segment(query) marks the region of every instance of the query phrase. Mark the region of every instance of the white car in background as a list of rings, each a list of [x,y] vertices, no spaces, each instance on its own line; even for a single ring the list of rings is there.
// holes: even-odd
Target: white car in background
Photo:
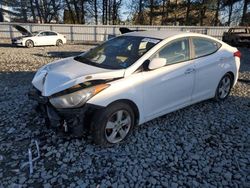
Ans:
[[[155,118],[201,101],[212,98],[218,101],[224,100],[229,94],[231,89],[237,82],[240,63],[240,52],[235,48],[215,38],[201,34],[184,32],[151,31],[131,32],[112,39],[78,56],[63,59],[44,66],[38,70],[32,82],[35,89],[28,94],[31,99],[38,101],[40,109],[51,126],[75,133],[79,136],[82,135],[84,129],[88,129],[93,136],[95,143],[104,145],[118,143],[126,138],[134,126],[142,124]]]
[[[53,45],[60,46],[66,43],[66,37],[63,35],[53,31],[42,31],[30,32],[23,27],[19,25],[13,25],[13,27],[17,29],[23,36],[17,37],[12,39],[12,44],[15,45],[21,46],[25,46],[29,48],[36,46],[42,46]]]

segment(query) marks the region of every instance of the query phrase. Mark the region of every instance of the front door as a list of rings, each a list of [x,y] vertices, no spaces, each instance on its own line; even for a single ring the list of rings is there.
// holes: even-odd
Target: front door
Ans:
[[[159,57],[167,59],[167,65],[161,68],[154,70],[145,71],[143,74],[144,83],[144,110],[146,118],[146,121],[167,113],[182,107],[190,103],[194,84],[195,67],[194,66],[193,60],[190,60],[190,55],[189,38],[183,38],[169,43],[164,47],[157,52],[151,59]]]
[[[46,32],[42,32],[37,36],[36,41],[36,45],[40,46],[44,45],[48,45],[48,37]]]

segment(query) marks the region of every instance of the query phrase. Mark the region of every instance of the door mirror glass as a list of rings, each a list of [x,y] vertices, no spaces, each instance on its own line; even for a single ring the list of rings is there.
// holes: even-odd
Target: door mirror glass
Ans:
[[[150,71],[151,70],[152,70],[160,68],[166,65],[167,64],[167,60],[164,58],[155,58],[151,60],[148,67]]]

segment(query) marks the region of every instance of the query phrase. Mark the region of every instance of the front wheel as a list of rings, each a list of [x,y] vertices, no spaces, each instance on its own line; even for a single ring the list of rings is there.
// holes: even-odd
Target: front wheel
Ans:
[[[231,75],[227,73],[227,74],[224,75],[220,81],[217,87],[216,93],[214,98],[215,98],[216,101],[221,101],[227,98],[230,93],[232,85],[233,80],[232,79]]]
[[[30,48],[34,47],[34,42],[31,40],[27,40],[25,44],[26,47]]]
[[[128,104],[124,103],[115,103],[100,111],[96,113],[93,119],[94,121],[92,125],[93,135],[93,139],[96,144],[101,145],[106,145],[115,144],[120,142],[127,138],[134,125],[135,119],[134,113],[132,109]]]

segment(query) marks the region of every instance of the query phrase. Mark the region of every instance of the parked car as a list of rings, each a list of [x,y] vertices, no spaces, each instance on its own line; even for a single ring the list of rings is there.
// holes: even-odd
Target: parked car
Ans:
[[[204,100],[212,98],[218,101],[226,99],[232,87],[236,84],[240,65],[240,53],[237,49],[221,41],[209,36],[186,32],[145,31],[143,32],[130,32],[107,41],[100,45],[80,55],[59,60],[44,66],[37,71],[32,81],[34,88],[29,94],[30,99],[36,100],[45,117],[52,127],[57,127],[76,134],[81,135],[85,129],[90,130],[95,143],[104,145],[119,143],[127,137],[135,125],[141,124],[160,116]]]
[[[247,27],[238,27],[234,28],[231,28],[226,32],[223,33],[223,38],[221,39],[225,42],[235,46],[240,46],[238,45],[246,46],[250,46],[250,29]]]
[[[12,44],[15,45],[21,46],[25,46],[29,48],[36,46],[54,45],[58,46],[62,45],[66,43],[66,37],[63,35],[53,31],[40,31],[30,32],[23,27],[19,25],[13,25],[13,27],[17,29],[23,36],[14,38],[12,40]]]

